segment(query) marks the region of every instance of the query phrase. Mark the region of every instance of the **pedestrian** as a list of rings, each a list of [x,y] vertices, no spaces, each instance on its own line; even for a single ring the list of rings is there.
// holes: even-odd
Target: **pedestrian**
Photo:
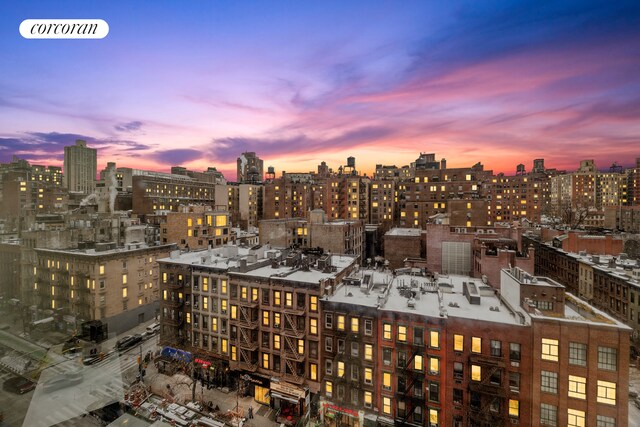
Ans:
[[[253,419],[254,418],[253,415],[253,407],[251,406],[249,406],[248,411],[248,417],[249,419]]]

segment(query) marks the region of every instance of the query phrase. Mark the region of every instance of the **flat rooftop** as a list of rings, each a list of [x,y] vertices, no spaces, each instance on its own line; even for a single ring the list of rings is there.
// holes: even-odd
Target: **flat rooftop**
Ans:
[[[422,231],[421,229],[409,228],[394,228],[392,229],[386,233],[386,235],[395,236],[412,236],[417,237],[415,236],[420,236]]]
[[[250,277],[258,277],[263,278],[276,277],[280,280],[287,281],[315,284],[327,279],[335,278],[341,272],[355,262],[356,257],[348,255],[331,255],[329,258],[329,264],[333,267],[335,267],[335,271],[321,270],[312,265],[307,269],[296,267],[290,267],[286,266],[282,263],[275,268],[271,265],[267,265],[245,272],[233,271],[234,275],[238,275]]]

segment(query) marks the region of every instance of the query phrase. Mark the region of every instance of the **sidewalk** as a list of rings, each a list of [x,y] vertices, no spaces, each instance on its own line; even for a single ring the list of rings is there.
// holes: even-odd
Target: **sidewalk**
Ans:
[[[203,402],[212,402],[213,407],[218,406],[222,412],[236,410],[236,405],[239,405],[239,410],[243,412],[246,419],[250,405],[253,409],[254,419],[248,419],[244,424],[245,427],[276,427],[279,425],[274,421],[276,412],[267,406],[258,403],[251,397],[242,397],[238,398],[236,392],[232,391],[225,393],[217,389],[212,389],[208,390],[197,382],[195,393],[196,400]],[[171,377],[157,372],[157,371],[152,361],[147,367],[144,381],[146,385],[150,386],[153,393],[164,398],[169,398],[172,392],[175,403],[185,404],[191,401],[193,380],[189,377],[183,374],[176,374]]]

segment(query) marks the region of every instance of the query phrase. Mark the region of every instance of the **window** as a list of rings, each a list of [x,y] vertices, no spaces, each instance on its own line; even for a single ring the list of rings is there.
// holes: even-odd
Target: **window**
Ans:
[[[237,361],[237,347],[234,345],[232,345],[231,348],[231,360],[233,361]],[[207,336],[205,335],[203,335],[203,338]]]
[[[615,420],[614,418],[601,415],[597,415],[596,421],[597,421],[596,427],[615,427]]]
[[[100,265],[99,268],[99,273],[100,275],[104,275],[105,273],[105,265]],[[165,283],[166,281],[166,273],[163,273],[163,279]]]
[[[472,337],[472,343],[471,352],[474,353],[481,353],[482,349],[482,339],[478,337]]]
[[[413,416],[414,422],[421,425],[422,423],[422,408],[421,406],[417,406],[414,408],[414,412]]]
[[[334,328],[333,327],[333,315],[329,313],[325,314],[325,328],[330,329]]]
[[[341,378],[344,377],[345,370],[345,366],[344,362],[340,361],[338,361],[337,366],[337,376]]]
[[[280,322],[281,314],[279,313],[274,313],[274,328],[279,328],[280,326]]]
[[[587,352],[587,345],[582,343],[570,342],[569,347],[569,364],[581,366],[586,366]]]
[[[241,296],[240,296],[242,300],[246,300],[248,295],[248,290],[246,286],[241,286]]]
[[[346,330],[345,329],[345,316],[343,315],[338,315],[337,318],[337,330],[342,331]]]
[[[391,373],[387,372],[383,372],[383,389],[387,390],[391,390]]]
[[[331,337],[325,337],[325,351],[330,352],[334,351],[333,350],[333,338]]]
[[[439,331],[437,331],[431,330],[433,331],[429,331],[429,346],[432,348],[440,348],[439,337]]]
[[[352,318],[351,319],[351,332],[355,334],[357,334],[359,331],[359,319],[354,317]]]
[[[509,416],[515,418],[519,418],[519,401],[514,399],[509,399]]]
[[[267,353],[263,353],[262,363],[262,367],[265,369],[269,369],[269,354]]]
[[[274,305],[279,306],[281,305],[281,291],[274,291]]]
[[[332,375],[333,373],[333,361],[329,359],[328,358],[325,362],[325,373],[328,375]]]
[[[463,363],[459,362],[454,362],[454,368],[453,375],[454,379],[463,379],[463,371],[464,367]]]
[[[285,306],[288,307],[292,307],[293,305],[293,293],[291,292],[285,292]]]
[[[391,340],[392,331],[391,326],[391,324],[389,324],[385,323],[384,325],[383,323],[383,339],[387,340]]]
[[[224,339],[224,337],[221,341],[221,348],[222,354],[227,354],[227,349],[228,343],[227,339]]]
[[[567,427],[585,427],[586,425],[585,412],[569,408],[568,411],[568,422]]]
[[[202,304],[203,310],[208,310],[208,297],[204,296],[202,298]],[[225,303],[227,302],[225,301],[224,301]]]
[[[359,342],[351,342],[351,356],[356,357],[358,357],[359,353]]]
[[[310,311],[315,312],[319,311],[318,310],[318,297],[316,296],[310,296]]]
[[[318,323],[317,319],[313,318],[310,318],[310,334],[313,335],[317,335],[318,333]]]
[[[439,402],[439,383],[437,382],[429,382],[428,391],[429,395],[428,396],[429,401],[435,402]]]
[[[369,344],[365,344],[364,347],[364,359],[367,361],[372,361],[373,359],[373,345]]]
[[[127,274],[123,274],[122,277],[122,284],[125,285],[126,285],[128,281],[127,278]]]
[[[540,417],[540,421],[541,425],[548,426],[557,427],[557,407],[549,404],[541,403],[540,407],[541,409]]]
[[[232,320],[236,320],[237,318],[237,308],[239,308],[235,305],[231,305],[231,312],[230,317]],[[203,303],[203,308],[207,309],[205,308]]]
[[[513,361],[519,362],[521,357],[521,345],[518,343],[510,343],[510,360]]]
[[[325,392],[328,398],[332,396],[333,387],[332,386],[332,382],[330,381],[326,381],[325,384]]]
[[[365,384],[367,384],[371,385],[372,383],[372,376],[373,376],[372,372],[373,372],[372,368],[365,368],[364,371],[364,380]]]
[[[586,399],[586,378],[584,377],[569,375],[569,387],[568,396],[577,398],[582,399]]]
[[[351,389],[351,401],[352,405],[357,406],[358,404],[359,399],[358,396],[358,390],[356,389]],[[357,368],[356,366],[355,368]]]
[[[129,288],[126,287],[122,288],[122,296],[123,298],[127,298],[128,294],[128,289]]]
[[[227,281],[226,279],[222,279],[221,282],[221,292],[222,294],[226,294],[227,292]]]
[[[471,365],[471,380],[474,381],[481,381],[481,367],[478,365]]]
[[[252,302],[258,302],[258,290],[257,288],[253,288],[252,287],[251,292],[252,297],[251,295]]]
[[[212,329],[213,332],[217,332],[218,330],[218,318],[216,317],[212,317],[211,321]]]
[[[221,300],[221,312],[222,314],[226,314],[227,312],[227,300]]]
[[[368,408],[371,408],[372,406],[372,393],[369,391],[365,391],[364,394],[364,406]]]
[[[429,425],[435,427],[439,426],[439,411],[436,409],[429,409]]]
[[[365,332],[364,330],[365,335],[370,336],[372,335],[373,324],[372,320],[365,320],[364,324],[365,326]]]
[[[313,381],[317,381],[318,379],[318,365],[314,363],[310,363],[310,379]]]
[[[303,355],[305,351],[305,340],[303,339],[298,339],[298,354]]]
[[[397,340],[401,342],[406,342],[407,340],[407,326],[405,326],[399,325],[397,329]]]
[[[273,337],[273,348],[276,350],[280,350],[281,348],[281,336],[278,334],[274,334]]]
[[[598,380],[597,385],[597,402],[606,404],[615,405],[616,403],[616,384],[612,382],[602,381],[604,380]]]
[[[545,338],[542,338],[542,356],[541,356],[543,360],[558,361],[558,340]]]
[[[497,357],[501,357],[502,355],[501,341],[495,340],[490,340],[490,352],[491,356]]]
[[[414,369],[417,371],[422,371],[424,368],[424,363],[423,356],[421,355],[416,355],[414,358]]]
[[[454,335],[454,351],[462,352],[464,349],[464,336],[462,335],[456,335],[458,334]]]
[[[270,315],[269,311],[265,310],[263,310],[262,313],[262,322],[263,326],[269,326]]]
[[[337,342],[337,350],[339,354],[344,354],[345,352],[345,340],[341,339],[338,339]]]
[[[511,391],[514,392],[519,392],[520,384],[520,373],[514,372],[509,372],[509,386]]]
[[[604,347],[598,346],[598,369],[610,370],[615,371],[617,368],[617,350],[614,348]]]
[[[554,372],[542,371],[541,374],[541,391],[554,394],[557,394],[558,384],[558,374]]]
[[[352,365],[351,368],[351,380],[358,381],[359,379],[359,367],[356,365]]]
[[[453,389],[453,401],[454,405],[462,405],[463,403],[463,394],[464,396],[463,390],[459,389]]]
[[[383,348],[383,363],[386,365],[391,365],[392,350],[389,348]]]
[[[383,414],[390,415],[391,415],[391,399],[388,397],[383,397],[383,406],[382,410]]]
[[[430,357],[429,360],[429,373],[434,375],[438,375],[440,370],[440,359],[436,357]]]

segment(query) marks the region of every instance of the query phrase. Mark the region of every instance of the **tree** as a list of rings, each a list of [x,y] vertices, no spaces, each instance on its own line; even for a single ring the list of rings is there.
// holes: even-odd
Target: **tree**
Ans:
[[[556,227],[567,227],[571,229],[576,229],[582,227],[594,207],[581,204],[574,204],[569,200],[561,200],[556,203],[551,203],[545,206],[543,210],[543,215],[546,223]]]

